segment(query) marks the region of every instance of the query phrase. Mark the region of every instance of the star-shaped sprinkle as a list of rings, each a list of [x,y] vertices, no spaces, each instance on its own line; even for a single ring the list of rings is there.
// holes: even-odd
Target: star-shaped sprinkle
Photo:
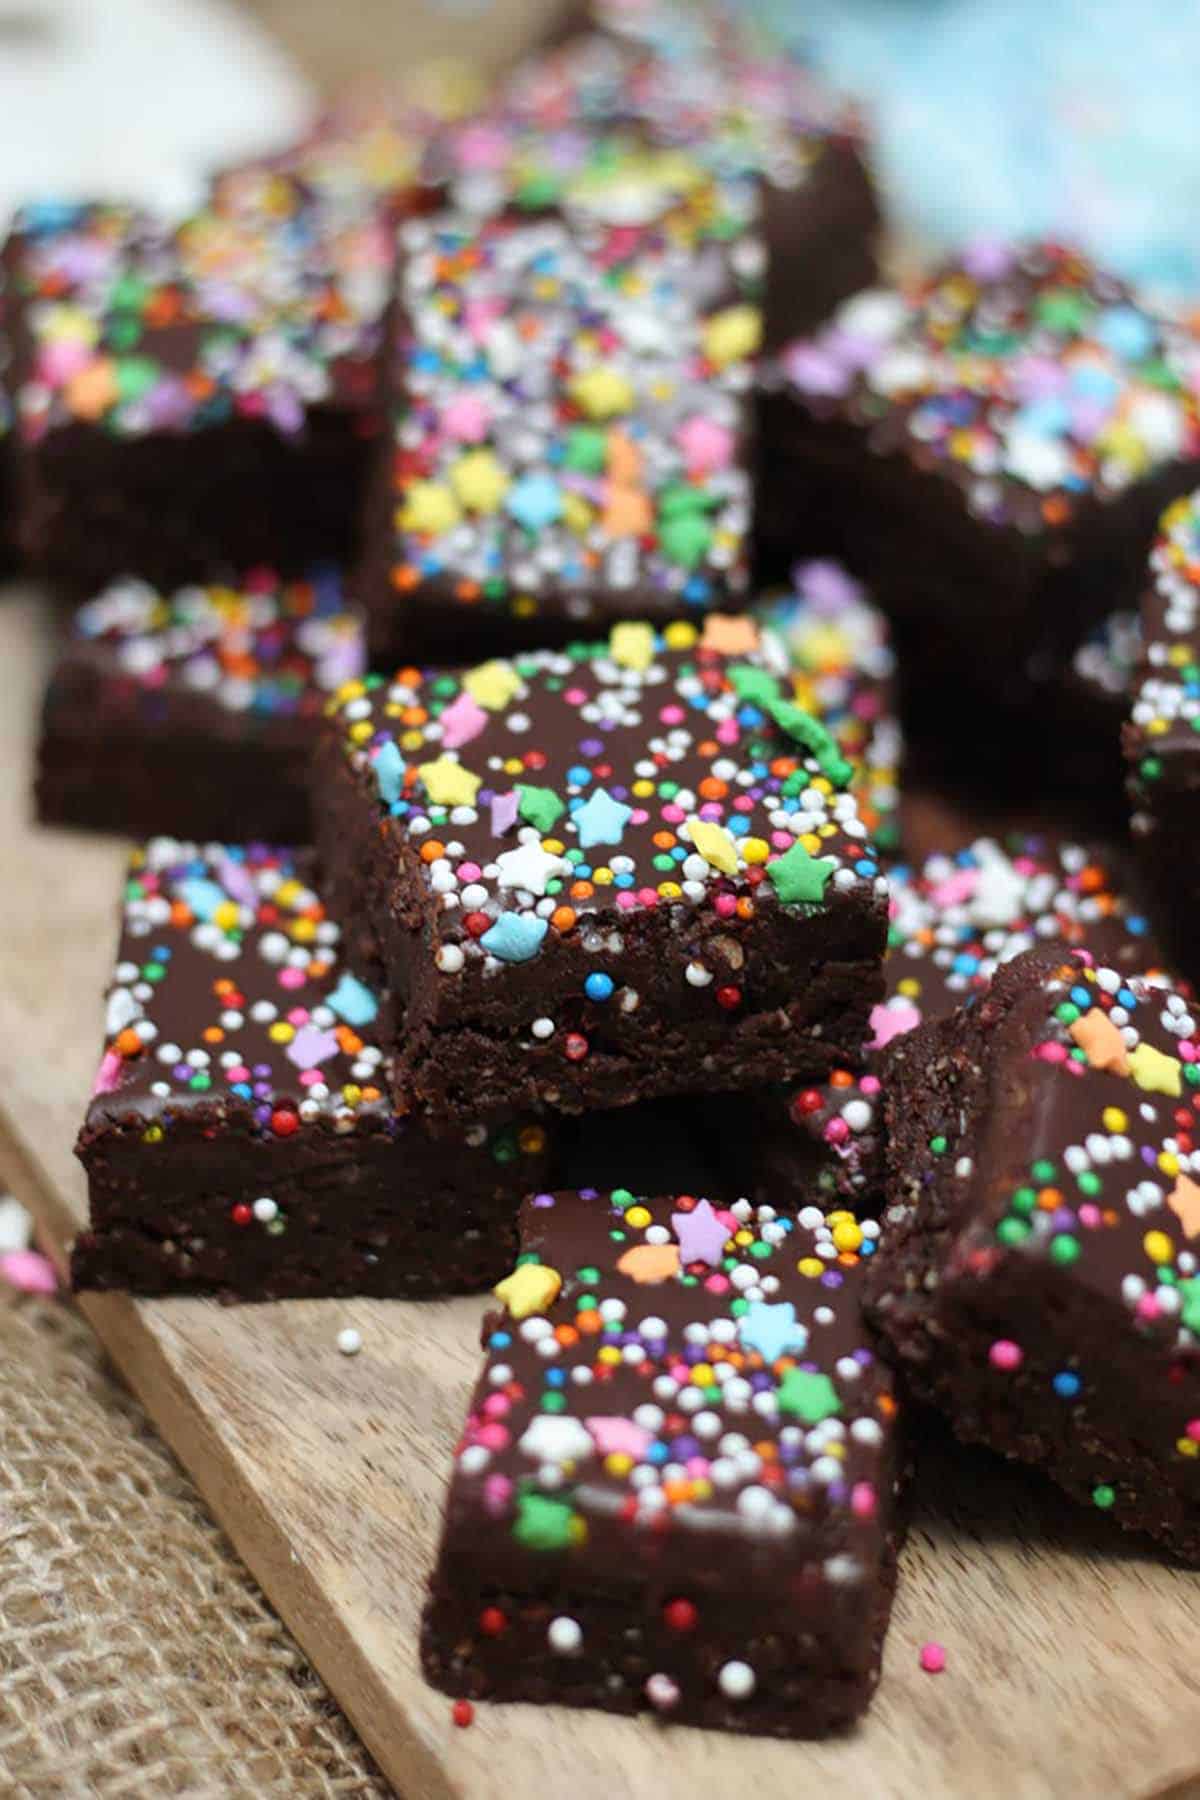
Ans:
[[[624,621],[614,625],[610,634],[610,656],[620,666],[636,672],[643,672],[651,666],[655,651],[654,629],[647,623],[634,621]]]
[[[745,1348],[759,1353],[769,1366],[786,1353],[802,1353],[809,1338],[807,1328],[797,1323],[794,1304],[788,1302],[773,1304],[761,1301],[750,1303],[738,1326],[740,1341]]]
[[[1120,1075],[1130,1074],[1128,1051],[1120,1031],[1101,1008],[1093,1007],[1080,1018],[1072,1022],[1068,1029],[1072,1039],[1084,1051],[1090,1067]]]
[[[544,472],[532,471],[520,479],[507,494],[506,509],[531,534],[547,528],[561,517],[563,509],[563,492],[558,482]]]
[[[745,655],[753,653],[759,647],[760,637],[758,625],[749,615],[732,615],[712,613],[706,616],[700,646],[704,650],[726,655]]]
[[[599,420],[630,412],[635,402],[635,390],[626,377],[612,367],[598,366],[577,375],[569,385],[569,394],[587,417]]]
[[[479,940],[483,948],[491,955],[502,961],[517,963],[529,960],[537,953],[548,929],[548,921],[529,913],[504,913]]]
[[[372,990],[349,972],[343,972],[337,984],[328,996],[326,1003],[344,1022],[353,1026],[363,1026],[373,1021],[378,1013],[378,1001]]]
[[[448,756],[442,756],[434,761],[420,765],[418,771],[431,804],[452,808],[458,806],[473,806],[482,779]]]
[[[492,835],[502,836],[512,828],[519,815],[519,801],[517,792],[511,790],[493,796],[490,805]]]
[[[692,1211],[671,1214],[671,1225],[678,1242],[681,1263],[703,1262],[715,1267],[722,1261],[725,1247],[730,1234],[728,1228],[719,1218],[709,1200],[701,1200]]]
[[[441,741],[445,749],[456,749],[477,737],[487,725],[487,714],[477,701],[468,691],[464,690],[441,712],[439,720],[442,734]]]
[[[450,471],[450,480],[456,497],[462,506],[479,513],[492,514],[500,507],[510,487],[510,477],[492,451],[482,448],[466,452],[455,462]]]
[[[285,1048],[285,1056],[297,1069],[306,1070],[317,1067],[337,1054],[339,1046],[336,1034],[331,1031],[323,1031],[309,1023],[299,1028]]]
[[[540,1463],[570,1465],[592,1455],[594,1448],[592,1435],[580,1420],[569,1415],[540,1413],[532,1421],[520,1438],[518,1447],[524,1455]]]
[[[724,827],[692,817],[688,822],[691,841],[696,851],[710,866],[727,875],[735,875],[738,869],[738,857],[736,845],[730,833]]]
[[[516,790],[520,817],[543,834],[548,834],[566,810],[565,804],[554,789],[518,783]]]
[[[835,865],[831,859],[816,859],[797,841],[785,854],[767,863],[766,870],[781,902],[786,904],[801,903],[820,903],[823,899],[826,886],[833,873]]]
[[[399,514],[399,523],[402,530],[421,534],[438,535],[451,529],[462,519],[460,509],[451,489],[443,484],[424,480],[415,480],[408,485],[403,505]]]
[[[635,1462],[640,1460],[653,1439],[651,1433],[628,1418],[619,1416],[589,1416],[583,1421],[600,1456],[616,1454],[630,1456]]]
[[[777,1391],[776,1399],[780,1412],[795,1416],[808,1425],[815,1425],[827,1418],[842,1413],[843,1407],[829,1375],[793,1367],[787,1370]]]
[[[1128,1056],[1129,1074],[1141,1091],[1159,1093],[1171,1097],[1179,1097],[1182,1091],[1180,1060],[1142,1042]]]
[[[545,1551],[562,1550],[586,1537],[586,1524],[567,1501],[550,1498],[532,1491],[520,1493],[517,1500],[517,1515],[513,1525],[513,1536],[523,1547]]]
[[[1185,1174],[1180,1174],[1176,1179],[1175,1185],[1167,1200],[1167,1204],[1180,1220],[1186,1237],[1190,1240],[1200,1234],[1200,1186]]]
[[[390,806],[399,800],[402,794],[406,765],[394,740],[387,739],[373,758],[373,768],[379,797],[384,804]]]
[[[500,887],[522,890],[540,896],[546,895],[548,881],[562,871],[564,859],[543,850],[536,841],[521,843],[516,849],[501,853],[496,859],[497,879]]]
[[[705,357],[716,369],[722,369],[732,363],[754,355],[762,344],[762,316],[759,308],[746,304],[739,304],[713,314],[702,327],[702,344]]]
[[[919,1008],[908,1000],[895,1000],[887,1004],[878,1004],[871,1009],[870,1020],[872,1038],[868,1047],[872,1049],[882,1049],[896,1037],[915,1029],[921,1022],[922,1015]]]
[[[597,787],[572,815],[581,848],[590,849],[600,845],[617,845],[621,843],[625,827],[632,816],[632,808],[616,800],[602,787]]]
[[[493,1294],[505,1306],[511,1317],[519,1321],[535,1314],[544,1313],[557,1297],[562,1287],[562,1275],[555,1269],[545,1264],[519,1264],[513,1272],[494,1286]]]
[[[523,691],[523,682],[512,663],[498,659],[479,665],[462,676],[462,688],[486,711],[501,711]]]
[[[617,1271],[641,1285],[655,1285],[673,1278],[678,1273],[680,1265],[680,1250],[676,1244],[643,1244],[636,1245],[623,1253],[616,1263]]]

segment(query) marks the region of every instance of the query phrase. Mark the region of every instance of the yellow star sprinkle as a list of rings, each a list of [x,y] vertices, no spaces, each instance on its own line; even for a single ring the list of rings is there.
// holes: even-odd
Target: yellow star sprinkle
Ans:
[[[738,866],[737,850],[731,835],[724,827],[693,818],[688,821],[692,845],[698,853],[711,866],[728,875],[736,874]]]
[[[739,305],[714,314],[703,326],[702,345],[706,359],[719,369],[754,354],[762,344],[762,321],[759,309],[746,305]]]
[[[1156,1092],[1175,1098],[1181,1095],[1181,1064],[1179,1059],[1159,1051],[1149,1044],[1141,1043],[1128,1056],[1129,1073],[1139,1088],[1146,1092]]]
[[[570,396],[588,417],[595,419],[609,418],[631,411],[636,397],[631,383],[615,369],[599,365],[575,377],[569,388]]]
[[[492,660],[469,671],[462,677],[462,685],[479,706],[488,711],[501,711],[522,691],[521,679],[512,663],[500,660]]]
[[[647,622],[626,621],[614,625],[610,635],[610,655],[619,666],[641,673],[652,665],[654,655],[654,630]]]
[[[476,513],[493,513],[499,508],[511,484],[510,478],[492,451],[480,448],[466,453],[457,460],[450,471],[450,480],[456,496],[461,505]]]
[[[546,1265],[522,1264],[493,1288],[493,1294],[506,1308],[511,1317],[519,1321],[535,1314],[544,1313],[557,1297],[562,1287],[562,1278],[558,1271]]]
[[[421,480],[411,483],[397,517],[401,530],[436,535],[450,530],[460,522],[461,512],[452,492],[444,484]]]
[[[473,805],[482,779],[445,755],[434,761],[420,765],[418,772],[424,784],[430,802],[435,805],[450,807]]]

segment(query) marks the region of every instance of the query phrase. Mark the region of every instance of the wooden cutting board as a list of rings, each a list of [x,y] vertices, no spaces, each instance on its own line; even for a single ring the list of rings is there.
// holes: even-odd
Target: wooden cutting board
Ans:
[[[436,1796],[686,1800],[743,1794],[948,1800],[952,1797],[1121,1796],[1200,1791],[1200,1576],[1170,1568],[1100,1517],[1074,1508],[1045,1484],[934,1436],[923,1449],[915,1510],[878,1697],[864,1725],[846,1740],[814,1746],[747,1740],[551,1708],[480,1707],[469,1730],[453,1727],[449,1701],[423,1684],[414,1654],[423,1581],[433,1553],[443,1481],[476,1366],[480,1303],[299,1302],[231,1309],[200,1301],[139,1302],[92,1296],[83,1310],[250,1567],[405,1800]],[[28,764],[50,617],[24,589],[0,602],[0,869],[0,1172],[63,1250],[84,1216],[84,1183],[70,1150],[99,1053],[101,991],[112,955],[123,847],[113,840],[34,829],[27,821]],[[947,1646],[947,1671],[931,1677],[918,1669],[919,1645],[933,1637]],[[363,1334],[358,1358],[339,1355],[335,1336],[348,1323]]]

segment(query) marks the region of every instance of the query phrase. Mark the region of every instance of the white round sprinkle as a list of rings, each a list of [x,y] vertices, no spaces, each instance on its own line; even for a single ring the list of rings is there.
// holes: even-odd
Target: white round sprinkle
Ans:
[[[731,1660],[722,1666],[718,1675],[718,1685],[722,1693],[728,1698],[734,1700],[743,1700],[748,1698],[754,1693],[756,1686],[756,1678],[753,1669],[746,1663],[739,1660]]]
[[[551,1621],[547,1633],[547,1641],[550,1648],[556,1654],[570,1656],[578,1654],[583,1644],[583,1632],[577,1621],[567,1616],[560,1616]]]
[[[352,1356],[358,1354],[362,1346],[362,1340],[361,1333],[354,1327],[344,1327],[337,1335],[337,1348],[343,1355]]]

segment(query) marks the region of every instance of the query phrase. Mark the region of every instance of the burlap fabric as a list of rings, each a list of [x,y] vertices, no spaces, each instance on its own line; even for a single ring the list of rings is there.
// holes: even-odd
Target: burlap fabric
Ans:
[[[64,1305],[17,1298],[0,1284],[0,1749],[0,1796],[91,1796],[387,1796],[394,1791],[382,1780],[328,1693],[207,1514],[194,1488],[105,1364],[87,1326]]]

